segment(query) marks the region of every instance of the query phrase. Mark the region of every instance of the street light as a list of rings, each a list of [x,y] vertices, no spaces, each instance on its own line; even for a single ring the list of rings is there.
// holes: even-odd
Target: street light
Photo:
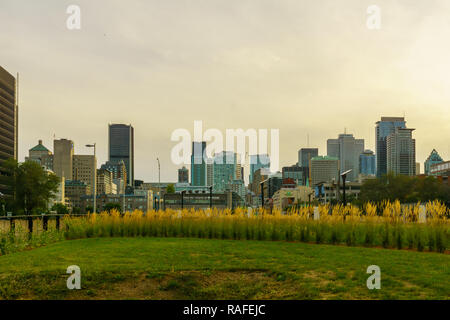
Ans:
[[[160,162],[159,158],[157,158],[158,166],[158,209],[157,207],[158,211],[160,207],[160,199],[161,195],[160,180]]]
[[[345,208],[346,205],[346,189],[345,187],[346,177],[348,173],[352,172],[352,169],[346,171],[342,173],[341,172],[341,176],[343,181],[343,204]]]
[[[184,191],[181,191],[181,208],[183,211],[184,207],[184,193],[186,193],[186,190],[182,190]]]
[[[212,192],[213,186],[211,186],[213,185],[209,186],[210,200],[210,209],[212,209]]]
[[[94,167],[93,184],[93,212],[96,213],[96,172],[97,168],[96,167],[96,143],[92,144],[86,144],[86,147],[93,148],[94,148]]]

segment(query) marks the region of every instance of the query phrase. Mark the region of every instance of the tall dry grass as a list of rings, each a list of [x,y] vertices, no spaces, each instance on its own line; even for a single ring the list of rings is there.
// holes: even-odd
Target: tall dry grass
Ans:
[[[116,211],[109,213],[91,214],[87,217],[67,217],[63,220],[66,226],[65,237],[69,239],[92,237],[186,237],[214,239],[258,240],[312,242],[327,244],[344,244],[350,246],[358,246],[424,250],[445,252],[448,247],[449,226],[448,219],[450,212],[441,202],[431,202],[426,205],[426,222],[421,223],[419,204],[412,206],[403,206],[398,202],[386,202],[377,206],[370,203],[365,205],[363,210],[353,206],[344,207],[339,205],[333,207],[326,205],[318,207],[319,219],[314,219],[314,207],[295,208],[284,215],[275,209],[272,213],[261,209],[250,214],[244,209],[226,210],[178,210],[152,211],[145,213],[140,211],[128,212],[123,215]]]

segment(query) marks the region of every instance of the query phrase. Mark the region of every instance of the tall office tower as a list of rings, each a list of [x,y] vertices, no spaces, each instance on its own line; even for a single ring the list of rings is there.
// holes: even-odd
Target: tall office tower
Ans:
[[[97,172],[97,159],[92,155],[73,155],[73,163],[72,180],[81,181],[90,186],[92,191],[94,189],[93,187],[94,183],[94,177],[97,182],[97,176],[93,177]]]
[[[0,66],[0,118],[2,119],[1,123],[0,138],[0,176],[7,174],[1,165],[1,163],[10,158],[18,159],[18,89],[18,80],[4,69]],[[13,191],[4,185],[0,185],[0,193],[11,195]]]
[[[297,165],[292,165],[294,166],[287,167],[283,167],[282,170],[282,178],[285,179],[290,178],[294,180],[297,186],[302,185],[305,183],[304,176],[305,171],[304,168]]]
[[[442,158],[434,148],[431,153],[426,160],[424,164],[424,170],[426,175],[430,175],[431,171],[430,170],[432,165],[444,162],[444,161]]]
[[[117,162],[121,160],[125,163],[125,165],[127,172],[127,186],[134,186],[134,129],[131,125],[121,124],[109,124],[109,161],[118,163]]]
[[[108,161],[101,165],[101,169],[105,169],[109,170],[112,174],[113,175],[113,179],[123,179],[125,182],[127,179],[127,175],[126,168],[125,164],[123,160],[119,160],[118,162],[114,162]]]
[[[416,162],[415,139],[412,139],[412,132],[416,129],[402,128],[397,127],[394,132],[389,135],[386,140],[387,150],[387,172],[391,172],[398,175],[416,176]]]
[[[254,174],[257,170],[261,168],[265,168],[270,169],[270,158],[268,154],[259,154],[255,155],[250,155],[250,166],[249,181],[250,185],[253,182],[253,178]]]
[[[318,155],[318,148],[301,148],[298,152],[298,166],[304,168],[304,184],[306,185],[308,179],[308,183],[309,185],[310,173],[310,161],[313,157],[317,157]]]
[[[63,177],[67,180],[72,180],[73,168],[73,164],[74,146],[73,141],[66,139],[62,139],[58,140],[54,140],[54,144],[53,169],[54,173],[59,177]]]
[[[182,168],[178,169],[178,183],[189,183],[189,171],[184,165]]]
[[[318,148],[301,148],[298,152],[298,166],[305,167],[309,168],[310,159],[311,159],[318,156]]]
[[[377,177],[381,177],[383,175],[387,173],[387,137],[395,131],[395,128],[406,128],[406,122],[404,117],[381,117],[381,121],[376,122],[376,129],[375,135],[376,139],[375,143],[376,147],[376,162],[377,168],[376,167],[377,174],[376,172]]]
[[[240,154],[236,154],[236,173],[235,175],[237,180],[244,180],[243,174],[243,166],[241,164],[241,156]]]
[[[207,182],[207,170],[205,156],[206,142],[195,142],[195,140],[192,144],[191,165],[191,186],[206,186]]]
[[[96,193],[101,195],[102,194],[117,194],[117,189],[114,190],[113,185],[113,176],[112,172],[107,169],[98,169],[97,172],[97,176]]]
[[[223,192],[227,190],[230,186],[233,180],[236,180],[237,156],[236,154],[230,151],[222,151],[224,152],[217,153],[214,158],[214,162],[213,167],[214,167],[213,174],[213,189],[217,192]]]
[[[327,139],[327,155],[329,156],[338,158],[340,161],[340,173],[344,172],[348,170],[353,170],[347,175],[348,181],[356,181],[358,177],[359,173],[359,158],[360,154],[364,152],[364,139],[355,139],[352,134],[339,134],[338,139]]]
[[[313,157],[310,161],[311,165],[310,172],[311,170],[311,186],[314,186],[320,183],[329,183],[333,181],[337,183],[339,180],[339,160],[337,157],[323,156]]]
[[[208,158],[206,159],[207,175],[207,186],[211,186],[213,185],[213,181],[214,165],[214,158]]]
[[[374,176],[376,173],[376,158],[374,152],[370,150],[365,150],[359,157],[359,170],[360,174],[367,176]]]

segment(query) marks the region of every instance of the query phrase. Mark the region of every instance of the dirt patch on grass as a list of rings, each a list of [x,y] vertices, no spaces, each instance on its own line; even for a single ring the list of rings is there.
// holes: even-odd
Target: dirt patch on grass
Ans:
[[[86,286],[81,290],[71,291],[66,298],[73,299],[149,299],[156,300],[179,299],[225,299],[229,300],[238,299],[310,299],[315,298],[303,288],[301,283],[287,279],[286,275],[274,272],[256,271],[244,271],[189,271],[169,272],[165,274],[154,274],[150,273],[142,274],[132,278],[128,278],[112,283],[105,283],[95,287]]]

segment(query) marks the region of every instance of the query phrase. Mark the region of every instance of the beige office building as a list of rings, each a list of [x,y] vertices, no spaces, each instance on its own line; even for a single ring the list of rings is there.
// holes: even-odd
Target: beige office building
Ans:
[[[311,173],[311,187],[312,187],[320,183],[325,183],[335,181],[335,182],[339,181],[339,160],[337,157],[325,156],[320,156],[311,158],[311,165],[310,169]]]
[[[93,191],[94,176],[96,172],[97,162],[96,158],[92,155],[73,155],[73,161],[72,180],[80,181],[91,187],[91,191]]]
[[[117,188],[113,182],[113,176],[112,172],[106,169],[98,169],[97,172],[97,188],[96,193],[99,194],[117,194]]]
[[[74,146],[73,141],[65,139],[60,139],[58,140],[54,140],[54,147],[53,166],[53,170],[56,175],[60,177],[64,177],[67,180],[73,180],[73,164]]]

